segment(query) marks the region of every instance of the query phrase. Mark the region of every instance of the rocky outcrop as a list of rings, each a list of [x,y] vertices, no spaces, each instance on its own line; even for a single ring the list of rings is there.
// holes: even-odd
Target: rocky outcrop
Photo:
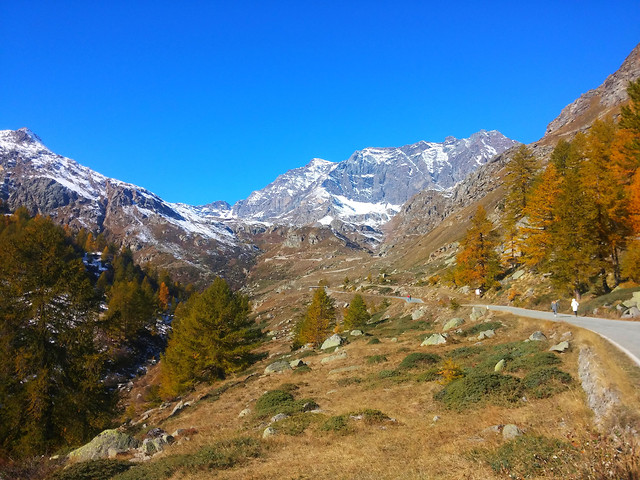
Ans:
[[[73,461],[84,461],[101,459],[106,458],[114,458],[117,454],[127,452],[132,449],[138,448],[140,444],[139,441],[127,434],[115,429],[103,431],[90,442],[68,454],[68,458]]]

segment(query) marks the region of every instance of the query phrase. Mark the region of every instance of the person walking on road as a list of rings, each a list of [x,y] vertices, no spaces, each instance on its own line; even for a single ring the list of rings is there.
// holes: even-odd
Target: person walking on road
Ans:
[[[551,308],[555,317],[557,316],[558,306],[558,304],[559,300],[553,300],[551,303]]]
[[[578,310],[579,304],[576,298],[573,298],[571,302],[571,306],[574,313],[577,318],[578,315]]]

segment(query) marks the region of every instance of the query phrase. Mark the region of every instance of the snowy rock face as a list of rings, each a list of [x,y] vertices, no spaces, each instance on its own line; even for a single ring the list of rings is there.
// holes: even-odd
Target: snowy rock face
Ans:
[[[70,159],[51,152],[35,134],[24,128],[16,131],[0,131],[0,197],[6,201],[10,208],[25,206],[32,212],[50,216],[60,223],[69,224],[73,227],[105,232],[109,240],[130,247],[144,262],[160,257],[183,260],[186,264],[203,268],[207,273],[220,273],[229,258],[245,257],[250,262],[250,250],[223,221],[230,213],[228,204],[221,202],[200,207],[166,202],[156,195],[140,187],[106,177]]]
[[[302,225],[316,223],[330,225],[337,221],[375,228],[386,222],[399,211],[404,203],[415,194],[427,188],[442,191],[450,189],[470,173],[496,155],[517,144],[497,131],[488,132],[483,130],[466,139],[447,138],[443,143],[422,142],[397,148],[368,148],[356,152],[347,160],[337,163],[314,159],[307,166],[287,172],[263,189],[252,193],[248,198],[234,205],[233,212],[238,218],[264,222]]]

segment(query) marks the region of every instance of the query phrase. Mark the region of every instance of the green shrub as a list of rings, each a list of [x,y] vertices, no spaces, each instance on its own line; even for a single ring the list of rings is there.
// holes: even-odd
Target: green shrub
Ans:
[[[284,383],[279,386],[276,390],[284,391],[285,392],[290,393],[299,390],[299,386],[295,384],[291,383]]]
[[[312,414],[300,413],[287,418],[277,423],[277,431],[286,435],[295,436],[302,434],[311,424],[320,422],[322,417],[320,415]]]
[[[447,357],[454,359],[467,359],[473,357],[478,356],[487,351],[487,347],[481,346],[465,346],[453,350],[448,353]]]
[[[575,473],[575,465],[578,460],[578,453],[572,445],[559,440],[540,436],[532,436],[524,435],[504,444],[495,450],[482,449],[473,451],[470,457],[487,462],[496,473],[503,474],[509,478],[533,478],[544,477],[551,473],[554,478],[565,478]]]
[[[108,479],[131,468],[135,464],[125,461],[101,459],[79,463],[71,465],[63,470],[54,473],[50,478],[52,480],[99,480]]]
[[[378,377],[382,379],[386,378],[390,378],[394,377],[399,376],[399,372],[395,370],[380,370],[382,371],[378,372]]]
[[[519,357],[512,360],[507,366],[507,371],[513,372],[521,370],[528,371],[544,367],[548,367],[562,363],[561,359],[553,353],[549,352],[541,352],[530,355]]]
[[[429,382],[437,380],[439,377],[439,373],[440,369],[438,367],[434,367],[422,372],[415,377],[416,382]]]
[[[501,322],[487,322],[483,323],[477,324],[465,330],[460,335],[464,337],[475,335],[477,335],[481,332],[488,330],[497,330],[503,326]]]
[[[341,415],[337,416],[332,416],[326,420],[320,428],[323,431],[329,431],[341,433],[347,433],[352,430],[349,425],[349,419],[348,415]]]
[[[381,343],[379,339],[375,337],[372,337],[368,342],[369,345],[379,344]]]
[[[405,357],[400,364],[398,368],[401,369],[407,369],[420,368],[430,366],[432,366],[440,361],[441,357],[435,354],[430,353],[418,352],[413,352]]]
[[[387,357],[384,355],[374,355],[366,357],[366,360],[368,364],[372,364],[383,363],[388,361]]]
[[[355,416],[362,416],[363,420],[366,425],[371,425],[384,423],[392,419],[390,417],[379,410],[369,409],[365,409],[349,414]]]
[[[311,368],[307,365],[303,365],[294,369],[293,374],[299,375],[302,374],[307,373],[311,371]]]
[[[273,390],[265,393],[257,400],[254,411],[256,415],[260,417],[272,415],[279,413],[288,413],[293,408],[294,402],[294,398],[291,393],[281,390]]]
[[[112,480],[166,480],[176,475],[179,471],[192,473],[199,471],[228,469],[251,458],[257,457],[261,454],[260,444],[257,440],[245,437],[235,439],[217,442],[213,445],[204,447],[194,454],[172,455],[164,457],[156,461],[136,465],[125,472],[112,477]],[[105,480],[110,477],[101,477]]]
[[[536,398],[547,398],[563,391],[567,389],[572,380],[571,375],[562,371],[555,367],[544,367],[535,370],[526,375],[522,380],[522,384],[527,393]]]
[[[515,403],[520,397],[521,390],[520,380],[515,377],[493,373],[484,373],[476,371],[471,371],[465,377],[452,381],[439,392],[434,395],[435,399],[442,402],[448,408],[459,411],[477,404],[489,403],[494,404]]]

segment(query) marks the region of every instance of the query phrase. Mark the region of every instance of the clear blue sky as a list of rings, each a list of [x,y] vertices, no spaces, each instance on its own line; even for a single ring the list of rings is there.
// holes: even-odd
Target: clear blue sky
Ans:
[[[0,1],[0,129],[31,128],[54,152],[67,156],[106,175],[143,186],[169,201],[202,204],[221,199],[232,203],[267,185],[286,170],[305,165],[313,156],[339,162],[354,151],[369,146],[398,146],[423,140],[442,141],[448,135],[463,138],[481,129],[496,129],[525,144],[539,139],[562,108],[586,91],[596,87],[615,71],[640,39],[640,0],[496,2],[388,1],[134,1]]]

